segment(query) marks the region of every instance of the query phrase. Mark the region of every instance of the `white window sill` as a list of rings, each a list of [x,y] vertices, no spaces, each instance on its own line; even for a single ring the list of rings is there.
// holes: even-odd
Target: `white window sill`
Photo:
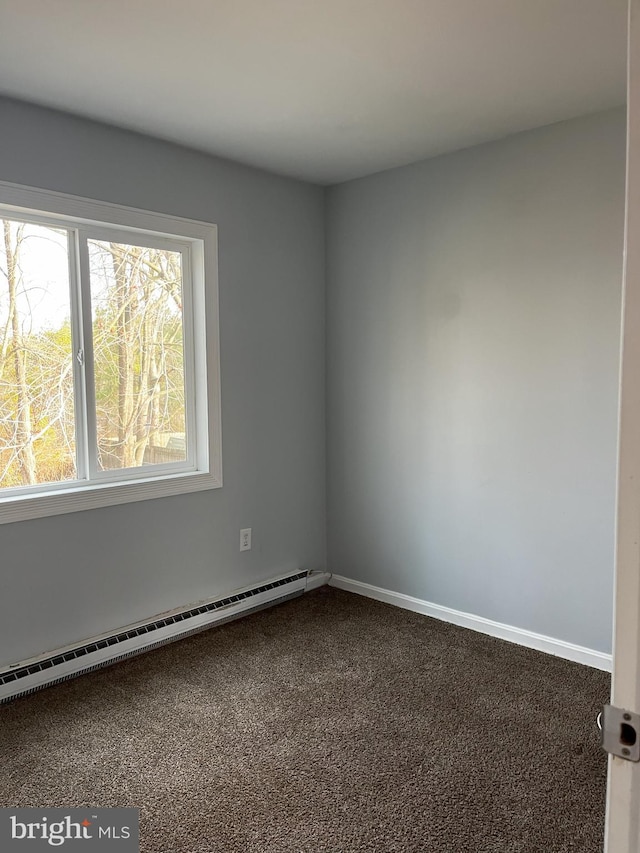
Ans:
[[[0,498],[0,524],[69,513],[109,506],[218,488],[222,486],[222,479],[214,474],[196,471],[125,482],[90,484],[67,486],[58,490],[20,496],[16,494]]]

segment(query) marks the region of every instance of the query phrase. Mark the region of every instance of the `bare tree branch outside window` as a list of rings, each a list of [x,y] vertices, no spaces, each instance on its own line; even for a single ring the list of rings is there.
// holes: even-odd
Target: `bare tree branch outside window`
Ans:
[[[182,308],[182,273],[180,252],[135,246],[88,239],[93,332],[98,464],[102,470],[186,460],[187,456]],[[60,482],[77,478],[70,287],[68,273],[69,234],[64,229],[3,219],[0,249],[0,488]]]

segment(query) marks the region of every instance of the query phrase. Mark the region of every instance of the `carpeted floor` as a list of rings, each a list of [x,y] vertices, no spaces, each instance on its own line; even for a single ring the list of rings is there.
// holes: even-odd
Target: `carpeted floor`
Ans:
[[[602,848],[606,759],[599,747],[594,717],[609,695],[608,675],[331,588],[323,588],[293,601],[0,707],[0,806],[133,806],[141,808],[141,850],[145,853],[343,853],[352,851],[438,853],[600,853]]]

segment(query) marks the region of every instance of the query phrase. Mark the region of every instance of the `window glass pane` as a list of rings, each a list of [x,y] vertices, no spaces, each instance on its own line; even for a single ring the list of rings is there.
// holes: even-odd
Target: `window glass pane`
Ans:
[[[61,229],[0,218],[0,488],[64,481],[76,478],[72,354],[68,249],[68,231]]]
[[[92,311],[98,454],[98,465],[101,470],[138,467],[143,465],[184,461],[187,455],[182,310],[182,283],[181,254],[177,252],[88,239]]]

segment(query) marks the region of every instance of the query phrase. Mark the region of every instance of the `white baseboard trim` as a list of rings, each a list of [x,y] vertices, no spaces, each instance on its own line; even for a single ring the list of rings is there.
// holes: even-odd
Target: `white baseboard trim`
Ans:
[[[328,585],[406,609],[485,634],[608,672],[612,671],[612,656],[608,654],[523,629],[508,625],[413,597],[333,574]]]

